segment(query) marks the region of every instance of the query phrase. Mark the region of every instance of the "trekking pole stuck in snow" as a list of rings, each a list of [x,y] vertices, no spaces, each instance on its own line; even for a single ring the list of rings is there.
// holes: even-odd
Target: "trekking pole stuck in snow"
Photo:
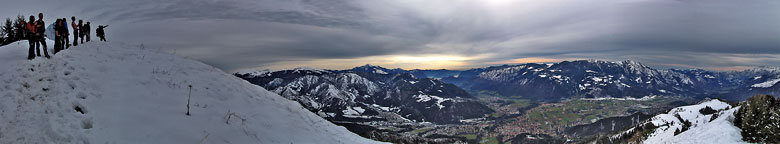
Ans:
[[[190,106],[190,101],[191,93],[192,85],[188,85],[189,89],[189,92],[187,102],[187,110],[186,115],[189,116],[190,116],[190,110],[189,112]]]

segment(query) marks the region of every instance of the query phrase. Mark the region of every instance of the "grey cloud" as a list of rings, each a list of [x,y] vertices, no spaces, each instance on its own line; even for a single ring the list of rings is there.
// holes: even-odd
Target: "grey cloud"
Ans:
[[[315,0],[216,0],[139,1],[95,0],[74,1],[75,6],[65,2],[40,0],[14,2],[26,8],[1,8],[0,13],[15,12],[30,13],[30,6],[43,3],[48,12],[57,17],[61,15],[78,15],[97,23],[105,23],[113,25],[108,30],[109,40],[119,40],[135,43],[143,43],[197,59],[229,71],[246,68],[265,67],[276,62],[302,61],[321,59],[345,59],[384,55],[446,54],[466,56],[491,54],[492,57],[468,61],[477,67],[489,62],[528,57],[576,59],[636,60],[651,64],[681,64],[695,66],[778,66],[777,58],[780,53],[780,19],[775,17],[780,11],[780,1],[762,0],[748,1],[706,0],[631,0],[621,1],[605,0],[583,1],[505,1],[495,4],[490,0],[469,0],[461,1],[439,0],[422,1],[410,0],[378,1],[338,0],[329,1]]]
[[[239,23],[231,22],[193,21],[169,21],[165,22],[151,22],[128,25],[114,32],[124,34],[116,36],[120,39],[136,39],[141,42],[158,46],[171,51],[175,50],[178,54],[201,60],[227,70],[256,67],[270,62],[314,59],[337,58],[351,58],[392,53],[409,48],[408,42],[398,43],[398,38],[370,34],[357,31],[350,31],[342,29],[263,22],[243,22]],[[136,31],[141,28],[149,29],[145,31]]]

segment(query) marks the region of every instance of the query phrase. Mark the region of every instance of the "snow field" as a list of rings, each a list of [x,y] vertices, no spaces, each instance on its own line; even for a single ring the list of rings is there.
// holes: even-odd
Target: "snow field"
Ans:
[[[321,118],[303,108],[297,103],[286,99],[262,88],[251,84],[213,67],[200,62],[136,46],[116,43],[92,42],[73,47],[55,55],[50,59],[40,58],[30,61],[25,59],[27,52],[27,41],[21,41],[0,48],[0,123],[0,143],[377,143],[352,133]],[[185,116],[189,84],[193,86],[190,104],[191,116]],[[49,49],[53,48],[53,41],[49,41]]]

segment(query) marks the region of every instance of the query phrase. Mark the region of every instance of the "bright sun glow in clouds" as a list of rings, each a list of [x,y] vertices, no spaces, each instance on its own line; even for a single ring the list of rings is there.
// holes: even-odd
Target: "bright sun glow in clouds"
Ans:
[[[297,67],[310,67],[336,69],[347,69],[367,64],[378,65],[387,68],[418,69],[462,69],[469,68],[470,61],[477,60],[491,56],[486,54],[485,55],[469,56],[447,55],[394,55],[374,56],[351,59],[327,59],[308,61],[299,61],[280,63],[276,63],[272,66],[267,68],[278,70],[289,69]]]
[[[394,59],[399,62],[406,63],[410,63],[429,62],[452,62],[463,61],[471,59],[472,58],[457,56],[398,56],[394,58]]]

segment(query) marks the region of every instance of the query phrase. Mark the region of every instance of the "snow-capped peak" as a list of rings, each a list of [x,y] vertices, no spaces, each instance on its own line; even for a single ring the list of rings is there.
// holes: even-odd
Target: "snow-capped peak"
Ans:
[[[379,69],[386,69],[386,68],[379,66],[372,65],[368,64],[365,64],[365,65],[353,68],[356,69],[370,70]]]
[[[353,68],[352,71],[361,72],[373,73],[380,74],[384,74],[397,73],[394,71],[405,71],[401,69],[389,69],[379,66],[372,65],[368,64],[365,65]]]

